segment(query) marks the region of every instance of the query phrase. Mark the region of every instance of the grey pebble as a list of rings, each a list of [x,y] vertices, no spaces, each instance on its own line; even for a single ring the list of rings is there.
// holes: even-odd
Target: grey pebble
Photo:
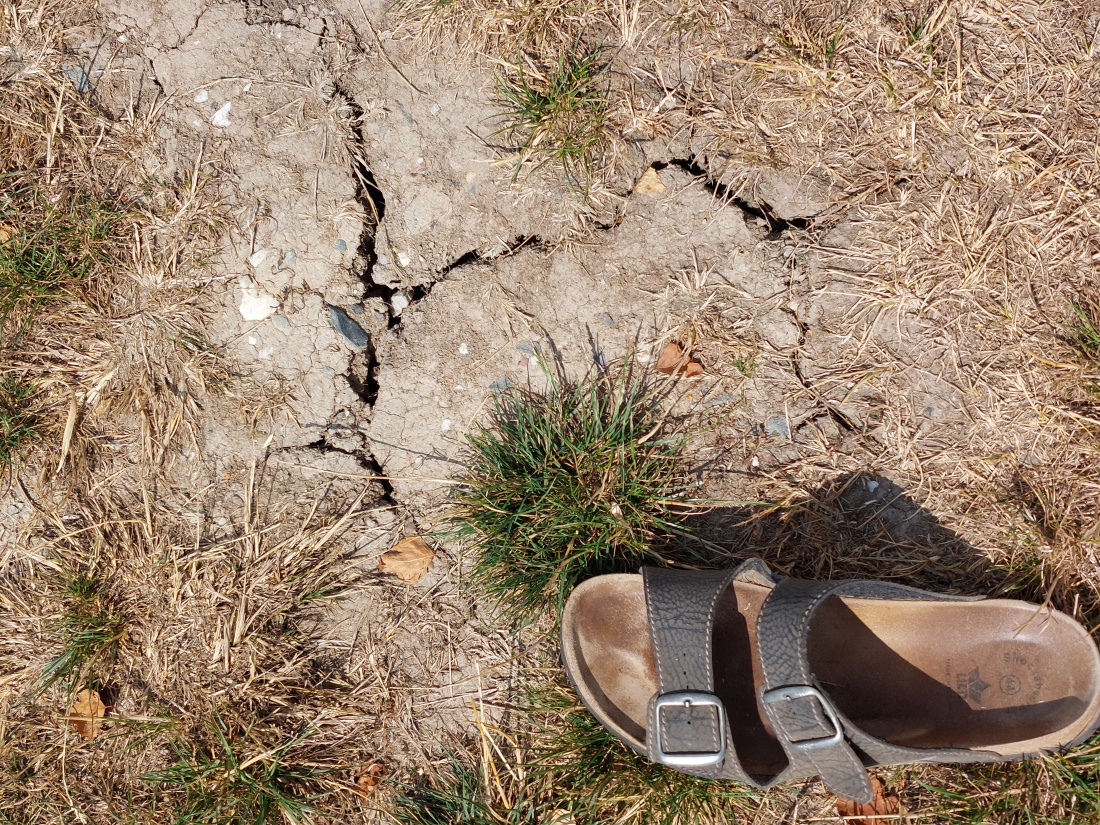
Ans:
[[[291,330],[292,326],[286,316],[282,314],[275,314],[271,316],[272,325],[277,329],[284,332],[288,332]]]
[[[368,333],[340,307],[328,306],[330,321],[335,331],[343,337],[354,351],[363,351],[369,346],[370,338]]]
[[[347,250],[347,245],[346,241],[342,239],[338,239],[335,243],[335,246],[338,251],[343,252]]]
[[[280,268],[288,268],[292,267],[296,264],[297,260],[296,252],[292,249],[285,252],[280,263]]]
[[[64,74],[73,84],[79,94],[83,94],[88,90],[90,83],[88,75],[84,68],[75,64],[66,63],[62,65],[62,70]]]
[[[707,401],[701,405],[705,408],[735,403],[740,401],[740,397],[725,393]]]
[[[614,320],[610,314],[605,313],[601,316],[600,320],[602,324],[608,327],[614,326]]]
[[[505,375],[489,386],[490,391],[497,394],[504,393],[514,385],[509,376]]]
[[[778,436],[788,439],[790,438],[790,428],[785,416],[776,415],[769,418],[764,425],[764,431],[767,435]]]

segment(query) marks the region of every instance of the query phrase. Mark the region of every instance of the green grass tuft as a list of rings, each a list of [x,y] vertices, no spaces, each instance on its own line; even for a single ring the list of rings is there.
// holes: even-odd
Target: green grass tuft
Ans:
[[[19,329],[25,328],[35,312],[44,302],[62,295],[84,279],[96,264],[106,260],[110,243],[124,213],[110,204],[87,198],[74,199],[68,209],[61,211],[42,203],[42,197],[19,191],[0,202],[0,319],[6,321],[14,317]]]
[[[531,163],[535,171],[550,163],[558,164],[572,188],[582,193],[587,193],[606,145],[607,96],[603,81],[609,66],[599,50],[580,55],[560,55],[552,65],[540,68],[521,60],[513,77],[499,80],[497,90],[503,111],[498,117],[504,124],[495,134],[509,136],[519,142],[520,157],[513,175],[514,180]]]
[[[665,414],[662,393],[645,378],[626,366],[615,373],[595,373],[577,382],[553,379],[546,393],[516,389],[497,397],[489,425],[470,436],[468,466],[453,494],[451,520],[455,537],[468,541],[477,554],[473,582],[499,602],[506,613],[521,619],[531,619],[551,606],[559,613],[571,588],[583,578],[607,572],[636,569],[642,562],[660,562],[652,547],[655,538],[681,532],[673,519],[678,505],[682,510],[690,484],[680,457],[686,434]]]
[[[25,448],[38,439],[40,423],[38,413],[35,407],[35,387],[11,377],[0,378],[0,470],[9,471]]]
[[[178,760],[163,770],[142,776],[145,781],[158,784],[172,806],[172,821],[177,825],[224,825],[300,822],[316,810],[313,804],[316,794],[310,794],[310,788],[326,770],[312,766],[296,764],[288,759],[289,752],[304,741],[311,732],[307,729],[271,748],[265,749],[253,743],[250,729],[232,737],[220,718],[215,718],[208,726],[214,739],[206,745],[180,738],[171,744]],[[257,752],[250,756],[245,755],[246,750]]]
[[[101,589],[101,584],[93,574],[78,573],[68,580],[66,606],[53,630],[61,641],[62,651],[46,667],[36,683],[31,695],[38,696],[54,684],[61,683],[70,695],[85,685],[96,681],[93,668],[105,665],[114,654],[126,628],[126,618],[108,605]]]
[[[529,800],[522,799],[511,802],[500,802],[494,799],[482,776],[464,763],[456,756],[452,756],[448,771],[433,775],[428,784],[405,787],[398,793],[389,811],[393,820],[403,825],[511,825],[539,822],[537,802],[532,809]]]
[[[1077,321],[1068,326],[1068,342],[1081,358],[1090,364],[1100,364],[1100,304],[1096,301],[1082,301],[1082,303],[1072,303],[1071,307],[1077,317]]]

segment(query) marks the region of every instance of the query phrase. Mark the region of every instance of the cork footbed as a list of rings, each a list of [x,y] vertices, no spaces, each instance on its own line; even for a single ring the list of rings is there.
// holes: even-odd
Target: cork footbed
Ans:
[[[990,752],[991,757],[1020,755],[1067,746],[1088,734],[1100,721],[1100,653],[1085,629],[1067,615],[1013,599],[972,602],[894,601],[830,597],[818,609],[811,623],[808,648],[812,671],[839,711],[867,733],[897,745],[919,748],[965,748]],[[644,753],[646,710],[657,688],[641,575],[607,575],[586,581],[571,594],[563,615],[562,646],[566,669],[584,703],[604,725],[634,748]],[[746,772],[756,775],[777,774],[786,761],[757,700],[760,673],[753,628],[769,588],[753,583],[735,581],[719,600],[713,643],[716,692],[726,706],[735,749]]]

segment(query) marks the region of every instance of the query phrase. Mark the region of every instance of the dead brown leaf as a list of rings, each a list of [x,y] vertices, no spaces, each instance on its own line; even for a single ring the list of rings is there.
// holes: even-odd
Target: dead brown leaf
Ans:
[[[395,574],[400,580],[410,584],[418,582],[427,572],[435,555],[428,543],[421,538],[414,536],[402,540],[381,556],[378,569],[382,572]]]
[[[13,235],[13,231],[4,225],[0,225],[0,244],[6,243]]]
[[[687,357],[685,352],[681,345],[675,342],[670,342],[662,351],[656,364],[656,371],[666,375],[676,375],[687,378],[693,378],[702,375],[704,371],[701,363]]]
[[[886,789],[880,779],[872,774],[868,774],[873,790],[874,796],[871,802],[864,804],[839,796],[837,800],[837,811],[838,815],[845,818],[852,825],[881,825],[884,817],[904,814],[905,810],[896,792]]]
[[[635,186],[634,191],[637,194],[659,194],[665,191],[667,187],[662,181],[656,169],[650,166],[643,174]]]
[[[352,790],[356,795],[365,800],[370,798],[375,792],[386,772],[384,765],[380,762],[374,761],[363,766]]]
[[[84,689],[78,692],[68,713],[72,725],[81,736],[87,740],[92,741],[102,728],[106,707],[97,691],[90,689]]]

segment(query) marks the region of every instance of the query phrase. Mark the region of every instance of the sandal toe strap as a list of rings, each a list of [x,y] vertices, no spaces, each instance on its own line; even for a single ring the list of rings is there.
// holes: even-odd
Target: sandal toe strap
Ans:
[[[808,640],[812,618],[818,607],[829,597],[843,595],[866,598],[908,600],[954,600],[958,598],[889,583],[860,580],[821,582],[782,578],[765,601],[757,619],[756,636],[762,675],[759,700],[790,762],[781,779],[819,774],[833,793],[864,803],[873,799],[873,791],[863,760],[850,743],[854,737],[865,742],[877,741],[842,717],[833,706],[826,692],[812,674],[808,656]]]
[[[843,586],[844,582],[817,582],[783,578],[765,601],[757,620],[756,635],[762,674],[760,702],[787,756],[789,765],[783,774],[792,778],[817,774],[834,793],[861,802],[869,802],[873,796],[872,786],[862,761],[846,739],[844,727],[826,694],[819,688],[810,672],[807,643],[810,621],[817,606]]]
[[[672,571],[661,568],[642,568],[651,641],[657,673],[658,691],[651,699],[648,710],[646,744],[648,759],[686,773],[707,778],[731,778],[748,781],[732,748],[726,746],[731,740],[724,706],[716,695],[712,657],[712,636],[718,600],[740,570],[694,571]]]

